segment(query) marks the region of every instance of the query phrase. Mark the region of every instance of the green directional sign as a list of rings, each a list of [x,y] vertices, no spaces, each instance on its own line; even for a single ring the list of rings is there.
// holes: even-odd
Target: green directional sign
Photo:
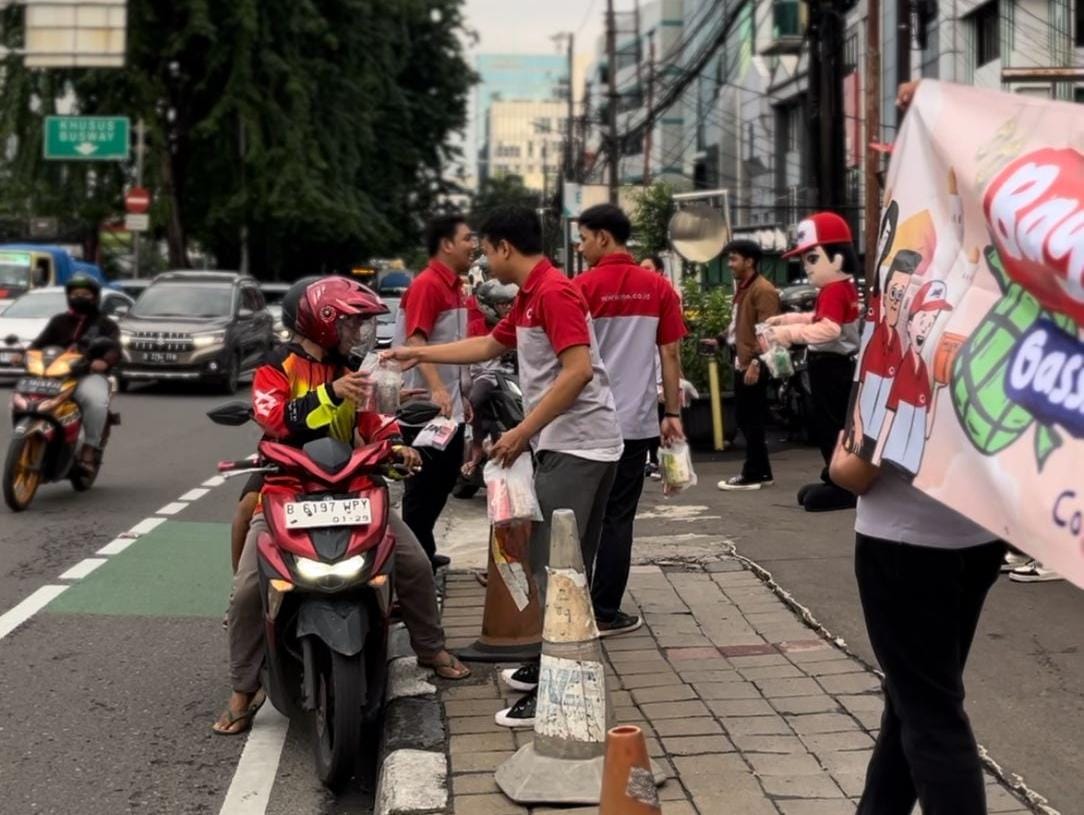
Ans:
[[[129,159],[130,123],[128,117],[68,116],[47,116],[44,123],[44,158],[48,160],[89,161],[123,161]]]

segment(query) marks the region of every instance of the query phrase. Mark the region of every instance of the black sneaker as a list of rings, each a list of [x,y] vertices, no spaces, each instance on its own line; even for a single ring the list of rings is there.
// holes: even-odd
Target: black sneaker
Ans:
[[[447,556],[435,553],[431,560],[432,567],[434,572],[441,568],[446,567],[450,564],[450,558]]]
[[[623,612],[619,611],[612,620],[608,621],[599,620],[597,624],[599,636],[603,638],[613,636],[629,633],[638,629],[642,626],[642,620],[640,616],[636,615],[630,615]]]
[[[537,688],[539,681],[539,662],[524,665],[517,669],[507,669],[502,671],[500,675],[501,679],[510,689],[523,692],[531,692]]]
[[[758,490],[773,485],[774,481],[770,478],[758,479],[749,478],[740,475],[718,482],[717,488],[724,491],[745,491]]]
[[[495,716],[495,721],[497,725],[510,728],[534,728],[537,697],[537,690],[533,690],[509,708],[499,711]]]

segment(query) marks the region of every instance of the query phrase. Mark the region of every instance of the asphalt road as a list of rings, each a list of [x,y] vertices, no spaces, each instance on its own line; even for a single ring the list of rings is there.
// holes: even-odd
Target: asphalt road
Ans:
[[[1017,584],[1004,577],[997,582],[986,604],[967,671],[968,707],[978,739],[1007,772],[1020,774],[1031,788],[1050,799],[1050,804],[1066,815],[1084,812],[1084,664],[1084,592],[1067,583]],[[716,482],[740,471],[741,451],[702,457],[698,463],[699,485],[678,498],[681,504],[701,507],[695,511],[682,513],[676,503],[663,500],[657,484],[647,486],[636,528],[639,556],[660,557],[694,553],[711,548],[718,534],[735,541],[738,552],[761,564],[829,629],[870,664],[876,664],[866,636],[853,571],[854,511],[808,514],[795,504],[795,493],[802,484],[815,480],[821,465],[816,450],[787,448],[771,456],[777,485],[761,492],[725,493],[716,490]]]
[[[70,587],[0,642],[0,813],[220,813],[244,747],[244,739],[213,736],[210,725],[228,697],[225,633],[222,626],[229,588],[228,525],[241,483],[201,487],[214,474],[217,460],[250,454],[258,434],[254,427],[225,428],[212,425],[204,413],[226,399],[176,388],[143,388],[116,399],[124,423],[113,431],[100,480],[89,493],[77,494],[65,483],[43,487],[29,510],[18,515],[0,507],[0,615],[48,584]],[[297,726],[289,728],[281,754],[274,749],[251,756],[247,766],[270,787],[267,813],[370,813],[369,793],[358,783],[336,802],[323,791],[314,777],[307,732]],[[156,516],[164,521],[82,579],[60,579],[62,574],[143,521]],[[7,450],[11,424],[0,420],[0,449]],[[176,514],[158,514],[162,508],[177,509]],[[0,389],[6,411],[8,390]]]

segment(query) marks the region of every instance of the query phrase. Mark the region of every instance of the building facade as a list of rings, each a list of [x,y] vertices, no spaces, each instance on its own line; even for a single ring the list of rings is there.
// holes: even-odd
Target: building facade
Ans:
[[[567,120],[567,103],[563,101],[492,101],[486,116],[483,151],[480,159],[486,169],[485,178],[497,178],[512,175],[520,176],[528,189],[543,192],[554,191],[563,159],[565,124]]]

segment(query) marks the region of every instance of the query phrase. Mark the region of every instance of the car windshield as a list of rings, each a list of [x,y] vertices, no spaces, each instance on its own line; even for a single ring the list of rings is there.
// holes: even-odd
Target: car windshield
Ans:
[[[231,312],[232,304],[232,286],[219,284],[161,283],[148,287],[139,298],[131,312],[134,317],[160,317],[205,318],[228,316]]]
[[[4,252],[0,257],[0,288],[27,288],[29,279],[29,256],[25,256],[25,263],[22,256]]]
[[[67,310],[66,296],[62,290],[53,292],[32,292],[24,295],[13,302],[8,308],[3,311],[3,318],[48,318]]]

